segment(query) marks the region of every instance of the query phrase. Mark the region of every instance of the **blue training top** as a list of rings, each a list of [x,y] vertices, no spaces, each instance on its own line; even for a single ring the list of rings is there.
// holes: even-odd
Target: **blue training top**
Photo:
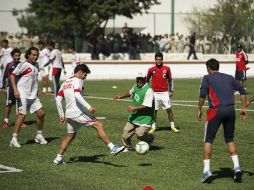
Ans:
[[[205,98],[207,94],[208,98],[208,102],[209,108],[213,108],[217,107],[222,106],[234,105],[234,91],[238,91],[241,95],[246,93],[245,89],[241,86],[239,82],[237,81],[230,75],[218,72],[214,72],[212,73],[204,76],[201,81],[200,92],[200,98]]]

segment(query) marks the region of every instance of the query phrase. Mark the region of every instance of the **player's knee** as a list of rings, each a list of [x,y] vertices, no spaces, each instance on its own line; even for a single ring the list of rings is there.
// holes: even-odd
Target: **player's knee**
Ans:
[[[45,114],[44,110],[42,109],[41,109],[37,111],[37,114],[38,118],[44,118]]]
[[[101,130],[105,128],[104,127],[102,123],[100,121],[96,121],[93,125],[93,127],[97,129],[97,130]]]

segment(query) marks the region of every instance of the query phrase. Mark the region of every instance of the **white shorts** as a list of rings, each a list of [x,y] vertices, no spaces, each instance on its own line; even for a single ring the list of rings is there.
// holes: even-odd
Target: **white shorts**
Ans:
[[[44,77],[49,76],[50,67],[49,66],[45,66],[47,67],[40,68],[40,73],[41,77]]]
[[[169,92],[154,92],[155,102],[155,110],[159,110],[160,105],[162,105],[163,110],[164,109],[168,109],[171,108],[171,101],[169,96]]]
[[[77,133],[82,126],[85,127],[90,127],[97,121],[95,117],[91,114],[86,112],[84,113],[79,116],[75,118],[68,118],[66,119],[67,123],[67,133]]]
[[[28,108],[31,114],[37,111],[43,107],[41,103],[39,98],[38,97],[35,99],[29,99],[21,98],[18,102],[18,107],[19,105],[18,112],[20,114],[27,115],[27,112]]]

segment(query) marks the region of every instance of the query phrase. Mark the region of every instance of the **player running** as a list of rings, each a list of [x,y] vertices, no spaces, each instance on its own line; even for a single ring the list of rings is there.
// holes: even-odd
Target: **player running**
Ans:
[[[66,80],[61,86],[56,98],[57,109],[60,117],[60,122],[64,123],[66,117],[67,125],[67,135],[61,144],[60,149],[56,157],[53,162],[55,164],[60,164],[64,163],[63,156],[64,152],[65,152],[72,141],[75,137],[81,126],[88,127],[92,127],[96,129],[98,135],[101,139],[110,149],[111,155],[116,155],[124,150],[124,146],[120,147],[112,143],[104,130],[104,127],[102,123],[96,119],[97,118],[90,113],[96,113],[96,109],[88,104],[81,95],[83,85],[83,81],[90,72],[89,68],[84,64],[75,66],[77,67],[74,70],[74,76]],[[64,116],[62,105],[62,101],[64,97],[66,104],[66,111]]]

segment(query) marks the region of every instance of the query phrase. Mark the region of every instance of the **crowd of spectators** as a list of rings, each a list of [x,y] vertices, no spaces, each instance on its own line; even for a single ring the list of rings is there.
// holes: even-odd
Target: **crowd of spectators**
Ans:
[[[82,47],[80,53],[84,53],[91,52],[91,59],[99,59],[98,53],[102,53],[106,57],[112,54],[117,53],[127,53],[130,60],[140,59],[140,53],[150,53],[160,51],[166,53],[185,53],[187,54],[189,50],[190,36],[185,36],[181,34],[177,33],[173,35],[166,34],[162,35],[157,35],[153,36],[149,34],[135,33],[132,32],[132,29],[126,26],[122,28],[122,33],[111,33],[104,36],[102,35],[93,36],[85,43],[87,47]],[[241,43],[247,53],[254,53],[254,37],[244,37],[237,39],[229,35],[225,35],[221,37],[215,36],[208,36],[197,34],[196,39],[195,48],[197,53],[210,54],[229,54],[234,53],[236,48],[236,44]],[[6,32],[0,32],[0,41],[6,38],[9,42],[10,47],[16,47],[22,50],[28,49],[30,47],[37,44],[39,40],[38,36],[21,35],[20,33],[14,34],[9,34]],[[66,48],[66,44],[59,44],[61,46]],[[61,51],[66,52],[64,48]]]

